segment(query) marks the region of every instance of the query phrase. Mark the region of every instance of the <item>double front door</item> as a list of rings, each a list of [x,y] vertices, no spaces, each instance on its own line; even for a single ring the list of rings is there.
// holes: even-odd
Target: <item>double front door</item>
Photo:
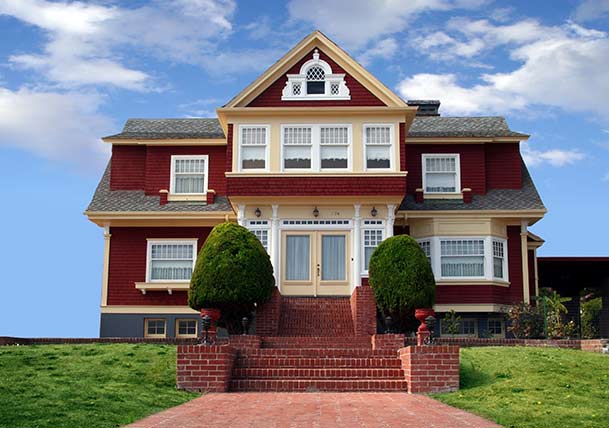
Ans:
[[[282,282],[281,286],[282,294],[303,296],[334,295],[350,295],[350,259],[349,232],[343,231],[282,231]]]

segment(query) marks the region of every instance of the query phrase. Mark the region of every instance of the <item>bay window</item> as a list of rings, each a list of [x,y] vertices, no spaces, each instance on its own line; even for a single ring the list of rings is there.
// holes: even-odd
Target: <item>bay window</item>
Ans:
[[[484,267],[484,259],[485,255],[484,248],[484,240],[480,239],[464,239],[460,240],[450,239],[444,239],[440,241],[441,251],[441,276],[446,278],[451,277],[459,277],[482,278],[485,276]]]
[[[501,240],[493,239],[492,243],[493,249],[493,274],[494,278],[501,279],[505,279],[507,270],[505,254],[505,241]]]
[[[460,158],[458,154],[422,154],[422,175],[424,192],[432,194],[435,193],[458,193],[461,191],[460,186]]]
[[[345,170],[350,168],[351,125],[327,125],[282,125],[281,139],[282,149],[282,167],[283,171],[296,170],[318,171],[323,170]]]
[[[197,239],[189,240],[174,241],[170,240],[149,240],[147,254],[147,271],[146,282],[185,282],[190,281],[197,254],[196,249]]]
[[[268,125],[239,125],[239,168],[242,170],[264,170],[268,169],[269,127]]]
[[[392,158],[394,131],[393,125],[388,124],[384,125],[364,125],[363,135],[365,150],[365,163],[366,169],[390,169],[393,167],[392,162]]]

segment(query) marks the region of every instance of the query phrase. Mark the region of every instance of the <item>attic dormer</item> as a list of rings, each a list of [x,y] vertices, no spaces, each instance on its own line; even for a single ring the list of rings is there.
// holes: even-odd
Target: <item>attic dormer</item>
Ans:
[[[345,82],[345,73],[334,74],[330,65],[325,61],[320,58],[320,54],[316,48],[313,54],[313,58],[302,65],[298,74],[287,74],[288,79],[282,93],[281,99],[285,101],[312,100],[351,100],[350,92]]]

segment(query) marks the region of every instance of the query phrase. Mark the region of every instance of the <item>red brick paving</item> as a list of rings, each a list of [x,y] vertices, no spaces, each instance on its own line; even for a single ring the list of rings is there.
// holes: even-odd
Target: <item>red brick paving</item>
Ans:
[[[175,407],[151,416],[128,426],[134,428],[193,428],[197,427],[216,428],[262,427],[267,428],[323,428],[330,427],[367,428],[415,428],[429,427],[434,428],[487,428],[499,426],[473,414],[445,405],[425,396],[398,393],[251,393],[210,393],[180,406]]]

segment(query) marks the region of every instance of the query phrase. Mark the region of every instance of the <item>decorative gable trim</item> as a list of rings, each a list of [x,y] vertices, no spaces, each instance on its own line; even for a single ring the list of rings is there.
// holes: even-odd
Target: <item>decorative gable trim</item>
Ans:
[[[281,99],[285,101],[316,100],[351,100],[350,92],[346,85],[344,73],[337,74],[333,74],[330,64],[320,58],[318,49],[315,49],[312,59],[306,62],[302,65],[298,74],[287,74],[288,79],[282,93]],[[317,89],[323,89],[323,92],[313,91],[312,84],[317,84]]]

